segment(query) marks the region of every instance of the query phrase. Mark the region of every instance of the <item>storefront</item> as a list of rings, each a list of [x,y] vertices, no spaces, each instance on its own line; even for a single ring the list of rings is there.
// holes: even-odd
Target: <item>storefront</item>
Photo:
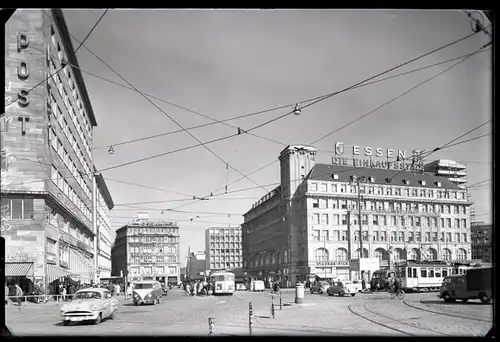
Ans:
[[[5,277],[7,285],[10,287],[15,285],[19,285],[25,294],[33,293],[35,280],[34,277],[34,262],[5,262]]]
[[[311,267],[311,271],[309,275],[309,281],[313,283],[316,279],[318,277],[325,280],[330,280],[334,281],[338,279],[345,280],[349,280],[349,261],[319,261],[315,262],[315,266]]]

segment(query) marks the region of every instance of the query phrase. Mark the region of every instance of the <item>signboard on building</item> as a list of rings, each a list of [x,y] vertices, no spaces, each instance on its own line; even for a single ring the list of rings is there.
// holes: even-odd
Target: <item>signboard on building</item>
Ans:
[[[56,255],[52,253],[47,253],[47,263],[50,264],[56,264]]]
[[[349,265],[349,261],[320,261],[316,262],[316,264],[317,267],[323,267],[340,266],[344,266],[348,267]]]
[[[332,164],[335,165],[374,168],[379,168],[399,170],[423,170],[424,165],[423,162],[423,150],[413,150],[411,155],[404,150],[387,149],[367,147],[362,147],[358,145],[352,145],[348,152],[343,142],[335,142],[334,156],[332,158]]]

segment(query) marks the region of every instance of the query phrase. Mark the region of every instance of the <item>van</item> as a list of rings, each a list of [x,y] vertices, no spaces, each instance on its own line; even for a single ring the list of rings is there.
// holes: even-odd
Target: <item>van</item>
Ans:
[[[132,285],[132,296],[134,305],[143,304],[160,304],[163,293],[161,285],[158,281],[149,280],[145,281],[134,282]]]
[[[259,280],[255,280],[251,282],[251,291],[258,292],[262,292],[265,290],[265,286],[263,281]]]
[[[493,298],[492,285],[492,267],[482,267],[480,268],[476,268],[468,269],[466,274],[448,276],[444,278],[440,291],[439,297],[442,298],[446,302],[453,302],[456,300],[461,300],[465,303],[470,299],[480,299],[482,303],[489,304]]]

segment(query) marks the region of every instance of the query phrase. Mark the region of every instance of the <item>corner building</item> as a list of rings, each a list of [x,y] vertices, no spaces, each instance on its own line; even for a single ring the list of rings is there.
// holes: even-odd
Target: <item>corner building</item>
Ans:
[[[394,261],[431,259],[449,260],[470,258],[471,251],[467,193],[456,184],[445,178],[426,173],[322,164],[315,164],[316,150],[309,146],[289,146],[280,153],[281,175],[281,185],[262,198],[244,215],[243,234],[243,246],[244,266],[251,278],[256,279],[279,281],[282,286],[289,286],[298,281],[314,280],[316,276],[328,279],[359,279],[359,274],[350,274],[350,260],[360,258],[360,234],[363,248],[362,256],[379,258],[381,268],[390,268]],[[352,176],[364,177],[367,182],[361,182],[359,189]],[[361,191],[361,218],[358,214],[358,191]],[[362,233],[358,227],[361,219]]]
[[[6,113],[1,116],[1,212],[2,235],[6,240],[6,275],[9,282],[20,284],[25,292],[31,292],[34,282],[43,282],[51,293],[58,282],[68,278],[85,283],[90,283],[96,280],[98,264],[97,241],[98,231],[94,228],[92,214],[92,197],[93,189],[100,192],[106,203],[102,203],[104,210],[112,209],[111,197],[102,178],[96,185],[92,173],[95,168],[90,147],[93,139],[93,129],[97,123],[84,82],[78,66],[70,36],[61,10],[17,10],[6,24],[5,51],[6,86],[5,91]],[[101,246],[102,251],[110,252],[109,247]]]
[[[122,274],[127,277],[129,281],[140,280],[157,280],[163,283],[168,283],[177,284],[180,279],[179,228],[177,224],[173,222],[153,221],[146,219],[138,219],[127,225],[116,230],[116,239],[111,251],[112,257],[112,276],[119,276]]]

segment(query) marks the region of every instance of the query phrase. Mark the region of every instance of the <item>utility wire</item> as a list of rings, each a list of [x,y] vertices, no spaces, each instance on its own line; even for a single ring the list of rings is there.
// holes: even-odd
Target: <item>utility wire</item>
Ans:
[[[469,188],[476,187],[484,183],[491,181],[491,179],[492,178],[488,179],[475,183],[471,185],[467,186],[467,190]]]
[[[86,36],[81,42],[79,46],[75,50],[73,54],[76,58],[76,54],[90,36],[100,22],[109,10],[107,8],[94,25]],[[28,94],[35,89],[44,83],[52,77],[56,75],[64,69],[64,68],[68,63],[67,61],[63,61],[66,63],[63,63],[61,68],[38,83],[27,91]],[[6,108],[15,102],[16,102],[20,99],[18,98],[9,102],[5,107]],[[44,11],[43,12],[47,15]]]
[[[144,99],[150,103],[179,127],[199,143],[213,155],[222,162],[241,175],[246,177],[248,180],[257,185],[260,185],[234,167],[230,165],[216,153],[194,135],[183,127],[183,126],[154,102],[140,91],[119,73],[101,58],[90,49],[82,44],[81,44],[84,48],[100,61],[109,69],[125,82],[144,98]],[[269,191],[263,187],[262,188],[265,192]]]
[[[333,134],[338,132],[343,129],[360,120],[374,113],[382,108],[387,105],[397,100],[406,95],[412,91],[446,72],[457,66],[479,52],[482,48],[477,51],[473,53],[467,55],[456,63],[427,79],[419,83],[405,92],[394,98],[386,102],[380,106],[373,110],[351,121],[332,132],[331,132],[312,142],[311,145],[328,137]],[[276,160],[271,163],[258,170],[260,170],[277,162]],[[179,207],[184,207],[195,203],[197,202],[192,202]],[[307,105],[308,106],[315,103],[319,102],[321,100],[318,100]],[[280,118],[290,114],[289,113],[282,116],[278,118]],[[349,87],[345,89],[350,89]],[[361,83],[356,84],[360,85]],[[367,79],[369,80],[373,78]]]
[[[454,61],[472,55],[487,51],[490,49],[484,49],[473,53],[449,59],[405,72],[360,85],[352,89],[355,89],[374,84],[427,69]],[[249,113],[220,120],[211,119],[215,121],[209,123],[188,127],[185,130],[192,130],[209,126],[221,123],[225,124],[227,122],[267,113],[277,110],[294,106],[295,103],[255,112]],[[176,130],[157,134],[115,143],[107,145],[93,147],[93,150],[100,149],[106,149],[111,146],[115,147],[128,144],[170,135],[182,132],[184,130]],[[78,69],[82,72],[105,81],[111,83],[129,90],[136,91],[132,88],[127,86],[93,73],[84,70],[77,66],[70,64],[73,67]],[[151,98],[173,106],[181,107],[171,102],[143,92],[143,94]],[[282,145],[286,145],[284,143],[260,136],[259,137]],[[306,103],[310,101],[325,96],[323,95],[319,97],[311,99],[299,101],[299,103]],[[186,108],[185,110],[192,111]]]

